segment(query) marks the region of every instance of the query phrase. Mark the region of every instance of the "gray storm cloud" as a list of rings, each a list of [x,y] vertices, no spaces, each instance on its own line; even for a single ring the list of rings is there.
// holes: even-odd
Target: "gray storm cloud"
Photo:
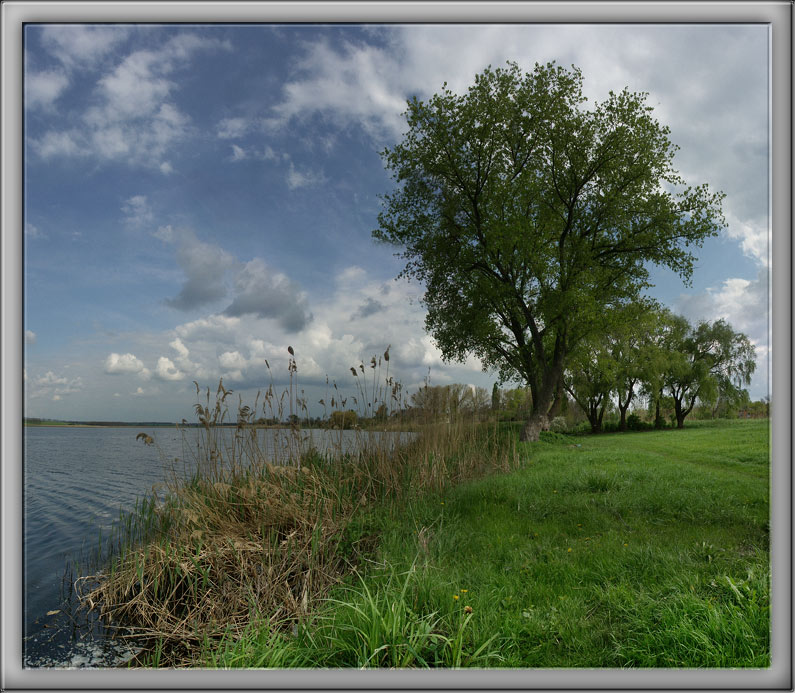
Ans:
[[[259,257],[242,264],[219,246],[201,241],[190,230],[175,230],[167,226],[159,229],[154,235],[159,239],[176,246],[176,260],[185,275],[185,281],[179,293],[174,297],[165,300],[166,305],[181,311],[187,311],[206,306],[232,295],[232,301],[221,314],[231,317],[249,315],[275,320],[288,332],[299,332],[311,322],[312,315],[308,308],[306,296],[299,285],[282,273],[273,271]]]
[[[191,230],[174,230],[170,225],[159,229],[154,235],[160,239],[176,246],[176,260],[185,275],[185,281],[177,296],[165,300],[166,305],[181,311],[187,311],[207,305],[224,298],[229,294],[225,281],[226,273],[238,264],[233,257],[218,246],[200,241]]]
[[[369,296],[359,307],[357,311],[351,319],[361,318],[365,318],[385,310],[385,306],[379,301]]]
[[[245,264],[235,279],[235,298],[223,313],[228,316],[254,315],[258,317],[274,319],[288,332],[299,332],[312,320],[312,315],[309,311],[305,295],[297,284],[281,273],[271,271],[262,260],[256,258]]]

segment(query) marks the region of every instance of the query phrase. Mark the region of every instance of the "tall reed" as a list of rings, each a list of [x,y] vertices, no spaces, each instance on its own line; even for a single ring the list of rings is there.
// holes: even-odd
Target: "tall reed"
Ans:
[[[372,542],[343,543],[346,528],[359,510],[375,503],[391,503],[423,493],[440,492],[448,485],[496,471],[508,471],[518,464],[513,438],[500,434],[495,426],[473,426],[471,421],[421,425],[419,434],[402,446],[375,431],[360,427],[349,432],[353,445],[335,430],[336,449],[318,451],[303,439],[295,412],[307,412],[306,399],[297,386],[298,364],[290,347],[288,389],[277,397],[272,382],[264,395],[258,394],[252,408],[238,400],[236,417],[231,420],[228,401],[233,393],[220,381],[214,397],[196,383],[198,431],[195,446],[187,434],[197,429],[183,427],[183,460],[171,460],[164,498],[146,498],[124,519],[114,555],[102,572],[79,579],[78,591],[85,606],[99,610],[104,619],[118,627],[118,636],[148,640],[161,665],[188,665],[209,642],[243,633],[252,623],[269,623],[276,632],[302,622],[333,585],[348,574],[373,547]],[[387,412],[384,428],[397,421],[404,406],[401,386],[389,376],[389,348],[380,359],[370,360],[371,377],[366,380],[364,362],[353,370],[358,393],[353,400],[364,418],[372,420],[376,411]],[[291,426],[278,432],[277,445],[268,447],[261,436],[261,422],[276,414],[280,421],[287,411]],[[334,381],[329,402],[333,411],[345,411],[348,402]],[[149,436],[141,433],[144,444],[157,444]]]

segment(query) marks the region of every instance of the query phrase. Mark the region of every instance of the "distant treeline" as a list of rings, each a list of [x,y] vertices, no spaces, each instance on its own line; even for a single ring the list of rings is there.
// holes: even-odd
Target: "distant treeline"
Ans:
[[[175,426],[175,422],[134,422],[112,421],[69,421],[30,417],[24,417],[22,422],[26,425],[67,425],[119,427],[123,426],[136,427],[156,427]]]
[[[203,427],[202,423],[182,421],[183,423],[147,421],[138,422],[118,421],[70,421],[31,417],[23,417],[23,425],[64,426],[128,427],[174,427],[178,425],[182,427]],[[323,420],[318,417],[299,419],[293,415],[292,420],[286,420],[281,422],[276,419],[260,419],[254,422],[255,425],[265,427],[287,427],[299,424],[304,425],[314,425],[322,426]],[[213,424],[214,427],[238,427],[236,420],[230,422],[218,422]]]

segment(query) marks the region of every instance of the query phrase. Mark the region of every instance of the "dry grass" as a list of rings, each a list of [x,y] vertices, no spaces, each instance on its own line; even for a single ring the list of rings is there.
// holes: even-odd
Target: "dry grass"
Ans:
[[[185,446],[192,458],[181,475],[173,470],[164,502],[142,503],[128,522],[118,552],[103,572],[80,579],[78,589],[86,606],[99,609],[106,620],[119,628],[119,636],[148,640],[160,655],[158,665],[183,666],[193,664],[206,642],[243,632],[252,622],[263,621],[285,629],[304,619],[330,587],[349,573],[373,545],[368,542],[341,545],[346,527],[359,509],[375,503],[393,502],[427,492],[441,492],[449,484],[516,467],[517,457],[513,443],[498,435],[496,429],[462,422],[428,426],[409,444],[396,448],[366,431],[356,431],[359,445],[354,455],[342,449],[323,455],[314,450],[301,452],[296,428],[287,439],[286,449],[262,450],[256,424],[257,402],[253,409],[239,402],[235,428],[221,427],[230,418],[226,402],[231,393],[220,383],[212,403],[209,390],[195,408],[201,427],[198,447]],[[360,396],[375,396],[375,402],[356,402],[365,411],[376,412],[379,396],[394,397],[400,388],[387,376],[379,387],[380,363],[372,359],[373,383],[357,382]],[[298,369],[290,353],[288,405],[269,388],[262,409],[275,403],[293,413],[306,405],[292,379]]]
[[[85,599],[101,605],[102,613],[113,622],[124,626],[127,635],[161,639],[176,659],[186,658],[204,637],[219,637],[228,630],[243,629],[252,619],[267,619],[275,623],[287,619],[300,619],[311,603],[345,572],[344,559],[335,551],[341,532],[352,512],[352,504],[337,494],[331,479],[315,468],[305,467],[301,472],[265,466],[254,474],[214,482],[200,477],[172,494],[165,505],[152,511],[157,514],[155,529],[148,541],[124,551]]]

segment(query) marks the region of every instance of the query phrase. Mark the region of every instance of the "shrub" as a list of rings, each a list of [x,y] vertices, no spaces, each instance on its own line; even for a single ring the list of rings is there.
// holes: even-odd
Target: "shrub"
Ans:
[[[543,442],[557,444],[571,444],[571,439],[567,436],[563,434],[551,431],[541,431],[539,435],[539,440]]]
[[[633,431],[645,431],[654,429],[654,423],[643,421],[637,414],[632,414],[627,417],[627,429]]]

